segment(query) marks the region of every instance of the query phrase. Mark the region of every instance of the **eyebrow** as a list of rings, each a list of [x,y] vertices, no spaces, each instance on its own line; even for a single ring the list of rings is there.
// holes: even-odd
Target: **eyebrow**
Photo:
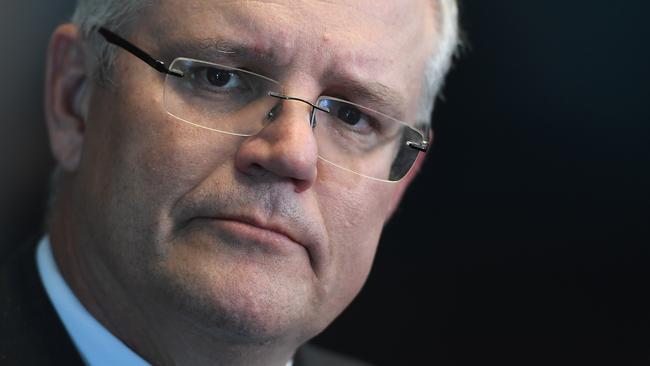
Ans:
[[[211,62],[218,62],[225,59],[235,61],[242,60],[255,60],[270,64],[276,63],[276,56],[272,50],[267,51],[254,49],[250,44],[228,40],[221,38],[206,38],[202,39],[177,41],[166,41],[161,47],[165,56],[171,60],[177,57],[186,57],[195,58]]]
[[[364,82],[349,78],[341,78],[336,81],[336,86],[348,94],[345,98],[355,97],[352,101],[397,119],[401,119],[403,114],[399,107],[405,105],[405,98],[393,89],[378,81],[370,81]]]

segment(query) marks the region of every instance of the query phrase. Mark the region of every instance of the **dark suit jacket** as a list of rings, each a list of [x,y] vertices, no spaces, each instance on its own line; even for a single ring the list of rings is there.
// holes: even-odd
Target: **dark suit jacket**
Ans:
[[[37,272],[35,257],[35,244],[17,247],[8,257],[0,259],[0,365],[83,365],[81,358],[49,300]],[[299,349],[294,358],[294,366],[360,366],[365,364],[310,345],[305,345]]]

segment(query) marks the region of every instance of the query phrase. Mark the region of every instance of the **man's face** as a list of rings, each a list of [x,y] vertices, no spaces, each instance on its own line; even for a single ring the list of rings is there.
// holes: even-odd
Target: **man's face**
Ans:
[[[79,250],[98,268],[111,275],[124,293],[142,309],[150,309],[153,314],[183,312],[187,321],[259,341],[281,336],[303,341],[321,331],[351,302],[367,277],[383,227],[406,184],[378,182],[345,171],[318,159],[318,146],[309,124],[309,108],[304,103],[286,102],[280,115],[253,137],[235,137],[198,128],[168,115],[162,103],[164,77],[128,53],[120,51],[113,73],[114,86],[106,88],[96,87],[90,99],[82,158],[74,181],[78,238],[85,243]],[[162,6],[147,8],[128,37],[134,44],[168,61],[181,56],[211,61],[217,46],[237,43],[249,49],[244,57],[221,58],[219,62],[253,71],[283,82],[286,94],[314,101],[321,95],[331,95],[363,104],[345,86],[355,83],[371,89],[379,82],[398,98],[388,101],[405,121],[414,119],[419,104],[424,66],[435,44],[433,7],[429,1],[291,1],[162,1]]]

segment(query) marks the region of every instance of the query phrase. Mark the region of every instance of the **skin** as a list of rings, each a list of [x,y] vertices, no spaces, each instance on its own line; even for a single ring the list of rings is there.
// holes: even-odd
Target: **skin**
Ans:
[[[118,53],[111,86],[97,85],[90,76],[91,60],[73,25],[63,25],[55,31],[50,45],[46,87],[46,110],[52,150],[64,172],[50,220],[49,232],[54,255],[64,277],[86,308],[109,330],[152,364],[285,365],[297,347],[323,330],[357,295],[368,275],[382,230],[420,164],[400,183],[378,182],[347,172],[319,160],[315,137],[308,123],[308,106],[289,101],[276,119],[255,136],[243,138],[203,130],[184,123],[167,114],[162,104],[163,76],[124,51]],[[435,18],[430,1],[275,1],[169,1],[146,11],[127,38],[150,53],[167,59],[184,55],[172,54],[174,41],[217,39],[242,41],[259,55],[255,71],[282,81],[288,94],[314,101],[320,95],[334,95],[353,100],[341,86],[349,79],[364,84],[380,82],[401,102],[395,109],[405,121],[415,116],[424,65],[434,46]]]

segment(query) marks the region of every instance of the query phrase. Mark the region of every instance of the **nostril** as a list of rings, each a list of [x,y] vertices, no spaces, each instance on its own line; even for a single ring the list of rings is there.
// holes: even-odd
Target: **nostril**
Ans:
[[[309,181],[297,179],[293,178],[295,179],[292,179],[294,186],[294,191],[297,193],[301,193],[307,190],[311,184]]]
[[[257,163],[251,163],[248,167],[248,172],[256,176],[260,176],[267,173],[267,170],[261,165]]]

